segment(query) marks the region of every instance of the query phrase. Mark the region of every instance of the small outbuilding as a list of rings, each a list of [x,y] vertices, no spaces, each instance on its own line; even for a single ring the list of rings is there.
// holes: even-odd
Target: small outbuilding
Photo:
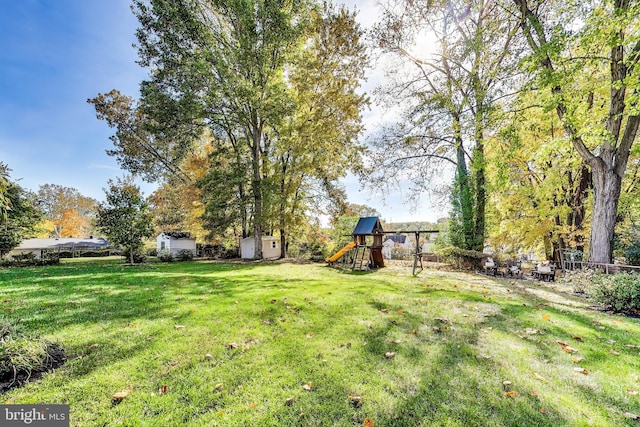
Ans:
[[[278,237],[270,236],[262,236],[262,259],[276,259],[280,257],[281,253],[280,244],[280,240]],[[255,251],[255,237],[248,237],[240,240],[240,255],[242,259],[254,259]]]
[[[196,242],[195,238],[192,238],[189,232],[171,231],[173,232],[163,232],[158,235],[156,240],[157,242],[157,249],[158,253],[167,251],[173,255],[177,255],[182,251],[186,250],[192,252],[193,256],[196,256]]]
[[[361,217],[358,222],[352,234],[356,245],[356,259],[360,259],[360,269],[362,269],[365,258],[369,258],[368,262],[373,267],[384,267],[384,261],[382,252],[384,231],[381,223],[378,217]],[[359,248],[363,248],[361,256],[358,256]],[[367,254],[365,249],[368,249],[369,255]]]

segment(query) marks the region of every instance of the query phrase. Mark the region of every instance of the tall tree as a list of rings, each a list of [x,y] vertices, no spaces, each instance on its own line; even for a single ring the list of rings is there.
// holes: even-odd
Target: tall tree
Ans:
[[[260,258],[264,207],[264,180],[267,162],[266,156],[272,141],[267,129],[277,125],[290,109],[290,102],[284,89],[284,67],[290,53],[296,51],[309,10],[305,1],[292,2],[284,0],[185,1],[171,0],[147,2],[135,0],[134,10],[141,24],[138,33],[140,63],[154,69],[153,78],[143,85],[146,113],[153,118],[164,117],[168,106],[175,106],[188,121],[198,114],[202,122],[213,128],[215,135],[233,135],[248,147],[252,174],[250,190],[253,198],[253,230],[256,241],[256,258]]]
[[[114,91],[91,100],[100,117],[117,130],[113,138],[116,149],[110,151],[126,169],[150,180],[172,176],[190,181],[180,164],[187,155],[191,144],[209,128],[213,144],[210,173],[198,182],[206,202],[205,221],[216,232],[222,229],[241,229],[244,236],[251,227],[256,243],[255,257],[261,257],[261,232],[279,230],[283,240],[290,227],[300,222],[311,198],[310,189],[324,187],[325,194],[330,194],[337,178],[359,162],[353,161],[358,154],[356,138],[361,129],[360,110],[366,103],[366,97],[354,93],[362,78],[366,59],[353,14],[313,0],[292,2],[287,0],[134,0],[133,9],[140,23],[137,33],[140,64],[151,69],[150,79],[142,83],[140,100],[136,102]]]
[[[552,96],[546,107],[555,111],[573,145],[593,174],[594,199],[589,248],[589,262],[609,263],[612,259],[614,234],[622,182],[626,170],[630,152],[640,124],[640,98],[638,91],[640,79],[640,34],[637,30],[640,23],[640,4],[627,0],[607,0],[583,2],[542,2],[526,0],[513,0],[523,35],[532,53],[529,63],[537,78],[536,85],[551,92]]]
[[[358,92],[368,61],[365,47],[362,41],[363,32],[356,20],[356,14],[343,7],[336,7],[326,2],[322,8],[316,8],[311,15],[310,23],[306,30],[304,48],[298,51],[289,68],[289,91],[294,104],[293,113],[286,117],[278,128],[274,146],[275,180],[279,190],[278,209],[274,216],[280,233],[282,256],[286,256],[286,243],[289,233],[302,226],[312,199],[317,199],[316,194],[322,194],[331,199],[335,194],[333,184],[349,170],[357,169],[361,162],[360,155],[365,149],[356,141],[363,128],[361,112],[368,103],[368,97]]]
[[[42,213],[38,210],[33,202],[34,198],[33,195],[11,180],[9,175],[10,169],[5,165],[0,162],[0,192],[3,205],[0,209],[3,209],[0,219],[0,258],[3,258],[7,253],[20,244],[23,239],[33,237],[37,234],[37,226],[42,218]]]
[[[543,243],[547,259],[553,259],[557,249],[573,249],[585,251],[585,231],[588,227],[586,200],[590,189],[590,173],[567,139],[556,115],[537,106],[541,94],[537,92],[523,91],[516,106],[522,107],[512,113],[511,122],[495,135],[488,146],[487,157],[491,207],[488,216],[491,224],[490,239],[495,247],[507,247],[516,251],[522,249],[526,251]]]
[[[8,196],[8,192],[10,184],[9,177],[9,173],[10,169],[4,163],[0,162],[0,221],[4,221],[7,217],[7,213],[10,207],[10,202]]]
[[[53,237],[87,237],[93,234],[93,221],[95,217],[96,200],[82,195],[77,189],[54,184],[45,184],[40,186],[37,193],[38,203],[44,214],[45,218],[53,223]]]
[[[129,256],[130,263],[134,264],[141,251],[143,244],[142,239],[150,237],[153,233],[152,216],[149,210],[148,205],[138,187],[133,182],[131,178],[117,179],[116,181],[110,180],[105,191],[106,200],[98,205],[97,212],[96,226],[106,235],[110,243],[123,247]]]
[[[202,189],[196,184],[209,172],[209,155],[212,148],[210,138],[204,136],[197,141],[188,155],[180,164],[180,168],[183,174],[188,180],[182,180],[171,176],[155,191],[150,195],[148,199],[153,216],[157,234],[163,231],[188,231],[192,237],[201,242],[205,241],[207,233],[204,228],[201,218],[204,211],[204,206],[202,202]]]
[[[412,178],[418,189],[426,188],[434,176],[441,175],[442,166],[449,163],[455,167],[453,202],[453,218],[458,230],[458,245],[468,249],[482,250],[486,229],[485,221],[486,187],[484,150],[487,134],[493,128],[492,115],[497,102],[508,88],[513,69],[510,55],[516,27],[497,2],[489,0],[476,1],[418,2],[407,0],[394,0],[386,7],[381,23],[375,27],[374,34],[378,47],[400,60],[391,72],[394,81],[381,92],[397,107],[399,98],[404,108],[405,123],[393,127],[379,138],[379,154],[374,165],[381,173],[390,169],[401,169],[404,173],[397,176]],[[431,33],[432,39],[427,39],[427,33]],[[437,47],[429,52],[431,46]]]

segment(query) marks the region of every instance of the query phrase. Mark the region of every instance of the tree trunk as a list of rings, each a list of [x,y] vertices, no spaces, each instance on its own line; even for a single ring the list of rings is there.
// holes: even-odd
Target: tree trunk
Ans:
[[[572,210],[571,217],[571,225],[575,234],[573,241],[577,250],[584,252],[585,241],[583,233],[584,228],[585,210],[584,202],[588,194],[588,190],[592,188],[592,177],[591,172],[586,165],[583,165],[580,172],[580,176],[578,186],[573,195],[573,199],[571,205]]]
[[[474,234],[472,242],[472,246],[470,249],[481,252],[484,250],[485,228],[486,191],[485,186],[484,150],[483,140],[478,140],[474,152],[473,169],[475,197]]]
[[[594,184],[594,204],[593,208],[589,255],[589,262],[600,263],[610,263],[612,260],[613,246],[613,239],[616,220],[618,203],[621,190],[622,177],[617,174],[613,167],[607,164],[608,162],[601,158],[600,161],[593,165],[592,169]]]
[[[252,158],[252,187],[254,199],[254,234],[255,244],[254,259],[262,259],[262,218],[263,208],[262,185],[261,160],[261,150],[262,128],[257,125],[252,128],[252,142],[251,146]]]

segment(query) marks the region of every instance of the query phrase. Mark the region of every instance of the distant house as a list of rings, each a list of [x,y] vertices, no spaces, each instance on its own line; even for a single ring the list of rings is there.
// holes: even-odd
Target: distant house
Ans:
[[[262,236],[262,255],[263,259],[274,259],[279,258],[281,254],[280,245],[280,240],[278,237],[270,236]],[[255,251],[255,237],[248,237],[240,240],[240,254],[242,259],[254,259]]]
[[[164,251],[167,251],[173,255],[177,255],[181,251],[186,250],[191,251],[194,256],[196,256],[196,242],[195,238],[192,238],[189,232],[162,232],[156,238],[158,254]]]
[[[392,259],[392,248],[400,248],[404,250],[410,249],[410,245],[408,244],[406,235],[387,235],[382,245],[382,254],[385,259]]]
[[[9,252],[9,257],[31,253],[37,258],[41,258],[49,253],[71,252],[74,257],[76,253],[80,254],[87,251],[96,251],[108,248],[109,242],[102,238],[94,238],[35,238],[23,240],[18,247]]]

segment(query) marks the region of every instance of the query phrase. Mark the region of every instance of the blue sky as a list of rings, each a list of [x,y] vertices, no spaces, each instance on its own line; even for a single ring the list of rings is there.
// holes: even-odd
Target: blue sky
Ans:
[[[106,155],[105,150],[111,147],[109,137],[112,133],[106,124],[96,118],[93,107],[85,100],[115,88],[128,95],[136,96],[139,82],[146,77],[146,71],[136,64],[137,54],[132,46],[137,22],[130,9],[130,0],[9,0],[3,2],[0,12],[0,138],[0,160],[12,168],[11,177],[24,187],[33,190],[46,183],[76,188],[84,195],[101,200],[108,179],[123,175],[114,159]],[[388,220],[432,220],[447,214],[432,209],[426,204],[415,212],[403,205],[399,194],[388,199],[386,203],[361,191],[357,182],[351,176],[344,181],[351,202],[365,204],[375,208]],[[372,0],[349,1],[358,5],[365,25],[376,18]],[[151,185],[142,185],[146,195],[154,189]],[[376,113],[370,111],[369,116],[374,117]]]

